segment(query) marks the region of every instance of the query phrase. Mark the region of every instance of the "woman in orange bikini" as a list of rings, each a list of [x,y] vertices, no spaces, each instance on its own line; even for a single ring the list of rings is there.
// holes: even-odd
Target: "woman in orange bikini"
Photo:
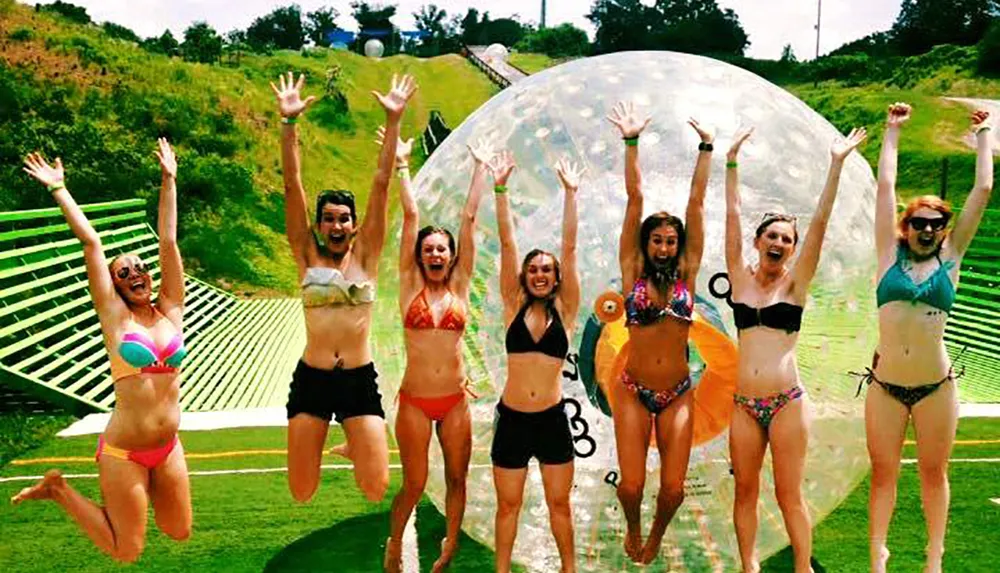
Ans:
[[[441,555],[432,568],[436,572],[447,566],[455,552],[466,502],[466,479],[472,448],[471,419],[465,396],[465,373],[462,349],[475,252],[474,235],[477,213],[486,179],[486,163],[493,153],[485,143],[470,148],[473,161],[472,181],[462,216],[457,249],[453,235],[443,227],[425,226],[418,231],[419,215],[416,203],[411,193],[408,163],[413,140],[398,142],[396,148],[396,168],[401,181],[400,200],[404,213],[399,260],[400,286],[399,302],[404,325],[407,363],[401,385],[395,429],[403,470],[403,484],[392,504],[389,536],[384,557],[384,570],[394,572],[401,569],[401,544],[404,527],[424,490],[428,472],[428,451],[433,424],[436,428],[445,461],[447,533],[441,544]],[[380,128],[379,145],[384,141],[385,131]]]
[[[115,408],[104,434],[100,438],[96,456],[104,506],[87,499],[68,484],[59,470],[49,470],[42,481],[11,498],[14,504],[27,500],[53,500],[61,506],[98,548],[120,562],[135,562],[143,553],[148,505],[152,501],[156,524],[161,531],[175,540],[186,540],[190,535],[192,516],[188,471],[179,438],[179,367],[186,354],[182,333],[184,282],[182,262],[177,243],[176,160],[166,139],[159,139],[157,153],[163,173],[158,215],[160,286],[159,295],[154,297],[149,267],[135,254],[121,254],[107,262],[100,237],[65,187],[62,161],[57,158],[51,166],[37,152],[25,158],[25,171],[47,187],[64,214],[70,228],[82,244],[89,287],[110,359],[115,391]]]

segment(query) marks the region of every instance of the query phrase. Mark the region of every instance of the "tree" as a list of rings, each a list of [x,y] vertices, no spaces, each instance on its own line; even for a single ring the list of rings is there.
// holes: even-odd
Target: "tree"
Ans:
[[[993,19],[1000,15],[1000,0],[903,0],[899,13],[892,29],[895,40],[902,55],[915,55],[925,53],[936,45],[943,44],[972,45],[977,43],[985,34]]]
[[[307,35],[315,46],[329,47],[332,44],[328,38],[329,33],[338,30],[336,20],[339,16],[339,12],[334,8],[326,6],[306,14],[307,21],[306,26]]]
[[[506,46],[514,46],[531,30],[519,21],[516,15],[511,18],[503,18],[495,20],[491,20],[488,12],[484,12],[481,17],[475,8],[469,8],[466,14],[460,21],[461,33],[461,41],[468,45],[486,45],[496,43],[500,43]]]
[[[141,43],[141,38],[130,29],[112,22],[103,22],[102,27],[103,31],[111,37],[137,43]]]
[[[246,31],[235,29],[226,34],[223,47],[223,51],[227,54],[229,62],[237,66],[240,64],[243,54],[251,50],[251,48],[247,40],[247,35]]]
[[[213,63],[219,60],[222,50],[222,38],[205,22],[196,22],[184,31],[184,42],[180,48],[185,60],[206,63]]]
[[[153,37],[143,40],[140,45],[144,49],[150,52],[164,54],[170,56],[176,56],[180,54],[180,45],[169,29],[164,32],[160,37]]]
[[[356,20],[359,30],[352,48],[359,53],[363,53],[365,43],[370,39],[379,39],[385,47],[384,55],[388,56],[398,53],[401,45],[401,39],[396,28],[391,21],[396,12],[396,5],[385,6],[378,4],[372,6],[364,1],[355,1],[350,4],[352,11],[352,17]]]
[[[722,10],[715,0],[660,0],[650,7],[637,0],[596,0],[587,16],[597,28],[595,45],[599,53],[636,49],[665,49],[701,54],[733,55],[742,56],[749,42],[736,13],[730,9]]]
[[[983,37],[978,46],[978,59],[977,66],[980,73],[996,76],[1000,76],[1000,19],[992,24]]]
[[[885,58],[899,55],[898,46],[892,33],[888,31],[874,33],[857,40],[847,43],[834,50],[827,55],[831,56],[850,55],[861,53],[866,54],[873,58]]]
[[[457,51],[458,45],[453,22],[447,22],[447,12],[433,4],[421,6],[418,12],[413,13],[416,29],[423,34],[418,50],[419,55],[426,57]]]
[[[783,63],[797,63],[798,61],[791,44],[786,44],[783,49],[781,57],[779,61]]]
[[[265,16],[256,18],[247,30],[247,41],[256,50],[265,49],[269,44],[279,49],[299,50],[305,44],[306,32],[303,26],[301,11],[298,5],[293,5],[277,8]]]
[[[589,52],[590,44],[586,32],[568,23],[563,23],[557,27],[540,29],[525,36],[516,46],[518,50],[527,52],[540,53],[556,58],[584,56]]]
[[[81,24],[90,24],[92,21],[85,8],[69,3],[58,0],[50,4],[36,4],[35,9],[39,12],[50,12],[58,14],[66,18],[71,21]]]

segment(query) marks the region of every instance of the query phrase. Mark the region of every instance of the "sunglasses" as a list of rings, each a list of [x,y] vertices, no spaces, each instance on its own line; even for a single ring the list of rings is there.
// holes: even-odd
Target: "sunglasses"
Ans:
[[[148,274],[148,267],[144,262],[140,261],[132,266],[127,265],[121,267],[116,273],[117,277],[122,280],[128,279],[134,269],[136,277],[140,277]]]
[[[927,218],[923,217],[911,217],[908,222],[910,227],[916,231],[920,232],[929,227],[931,231],[940,231],[947,225],[948,219],[944,217]]]
[[[784,221],[794,223],[797,221],[797,216],[783,213],[769,212],[765,213],[762,219],[762,223],[766,221]]]

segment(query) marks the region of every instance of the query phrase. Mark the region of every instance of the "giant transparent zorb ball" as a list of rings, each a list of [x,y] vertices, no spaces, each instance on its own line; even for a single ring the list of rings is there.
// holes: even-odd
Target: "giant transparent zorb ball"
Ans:
[[[372,58],[381,58],[384,52],[384,45],[379,39],[369,39],[364,45],[364,52],[367,57]]]
[[[712,59],[670,52],[629,52],[578,60],[535,74],[495,96],[454,131],[420,171],[414,185],[424,224],[445,225],[457,233],[472,167],[466,144],[484,136],[512,151],[519,165],[509,183],[520,256],[537,247],[559,253],[563,194],[552,166],[563,155],[589,169],[579,191],[579,261],[583,298],[562,380],[578,453],[572,503],[580,571],[620,571],[634,568],[622,550],[624,519],[615,494],[619,475],[606,389],[624,362],[619,351],[627,334],[621,322],[595,312],[595,303],[610,291],[621,290],[618,245],[626,198],[623,175],[625,147],[618,131],[604,119],[617,100],[630,100],[653,118],[640,142],[645,215],[661,210],[684,215],[699,139],[686,120],[691,116],[718,133],[705,206],[705,250],[697,285],[699,322],[692,332],[691,365],[696,387],[696,435],[686,485],[687,497],[665,536],[660,557],[646,570],[703,571],[738,569],[738,551],[731,517],[734,492],[728,453],[728,419],[731,414],[736,362],[735,331],[728,305],[709,296],[708,280],[724,269],[724,154],[738,125],[756,125],[756,132],[741,154],[740,167],[745,257],[754,264],[753,231],[765,211],[781,211],[797,215],[803,239],[826,178],[836,129],[794,96],[749,72]],[[855,380],[845,374],[870,362],[875,336],[873,221],[874,182],[869,165],[856,153],[846,163],[798,344],[799,375],[815,408],[803,489],[815,522],[823,518],[855,487],[867,467],[860,400],[854,398]],[[498,282],[499,254],[493,196],[487,192],[480,211],[471,314],[465,340],[465,359],[478,399],[471,400],[474,447],[464,531],[492,547],[494,539],[495,497],[489,455],[496,404],[505,382],[504,323]],[[558,571],[558,554],[551,534],[540,473],[531,462],[513,557],[533,571]],[[381,302],[374,335],[386,399],[395,395],[404,363],[399,313],[394,300]],[[769,455],[763,469],[757,545],[762,559],[788,544],[776,501]],[[642,512],[644,536],[652,520],[659,483],[659,455],[650,447]],[[443,461],[436,439],[432,441],[428,495],[444,513]],[[385,295],[396,292],[395,259],[385,261],[379,285]],[[398,237],[389,239],[387,259],[398,253]]]
[[[495,43],[487,47],[484,53],[484,57],[489,61],[493,61],[498,63],[507,61],[509,57],[509,50],[503,44]]]

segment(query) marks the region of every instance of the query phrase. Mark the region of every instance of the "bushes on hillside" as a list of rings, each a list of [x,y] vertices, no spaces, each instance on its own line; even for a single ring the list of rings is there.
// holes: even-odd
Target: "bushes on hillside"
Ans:
[[[546,28],[530,33],[523,38],[516,46],[519,51],[537,53],[542,53],[554,58],[573,57],[583,56],[589,53],[590,49],[589,39],[584,31],[567,22],[555,28]]]

